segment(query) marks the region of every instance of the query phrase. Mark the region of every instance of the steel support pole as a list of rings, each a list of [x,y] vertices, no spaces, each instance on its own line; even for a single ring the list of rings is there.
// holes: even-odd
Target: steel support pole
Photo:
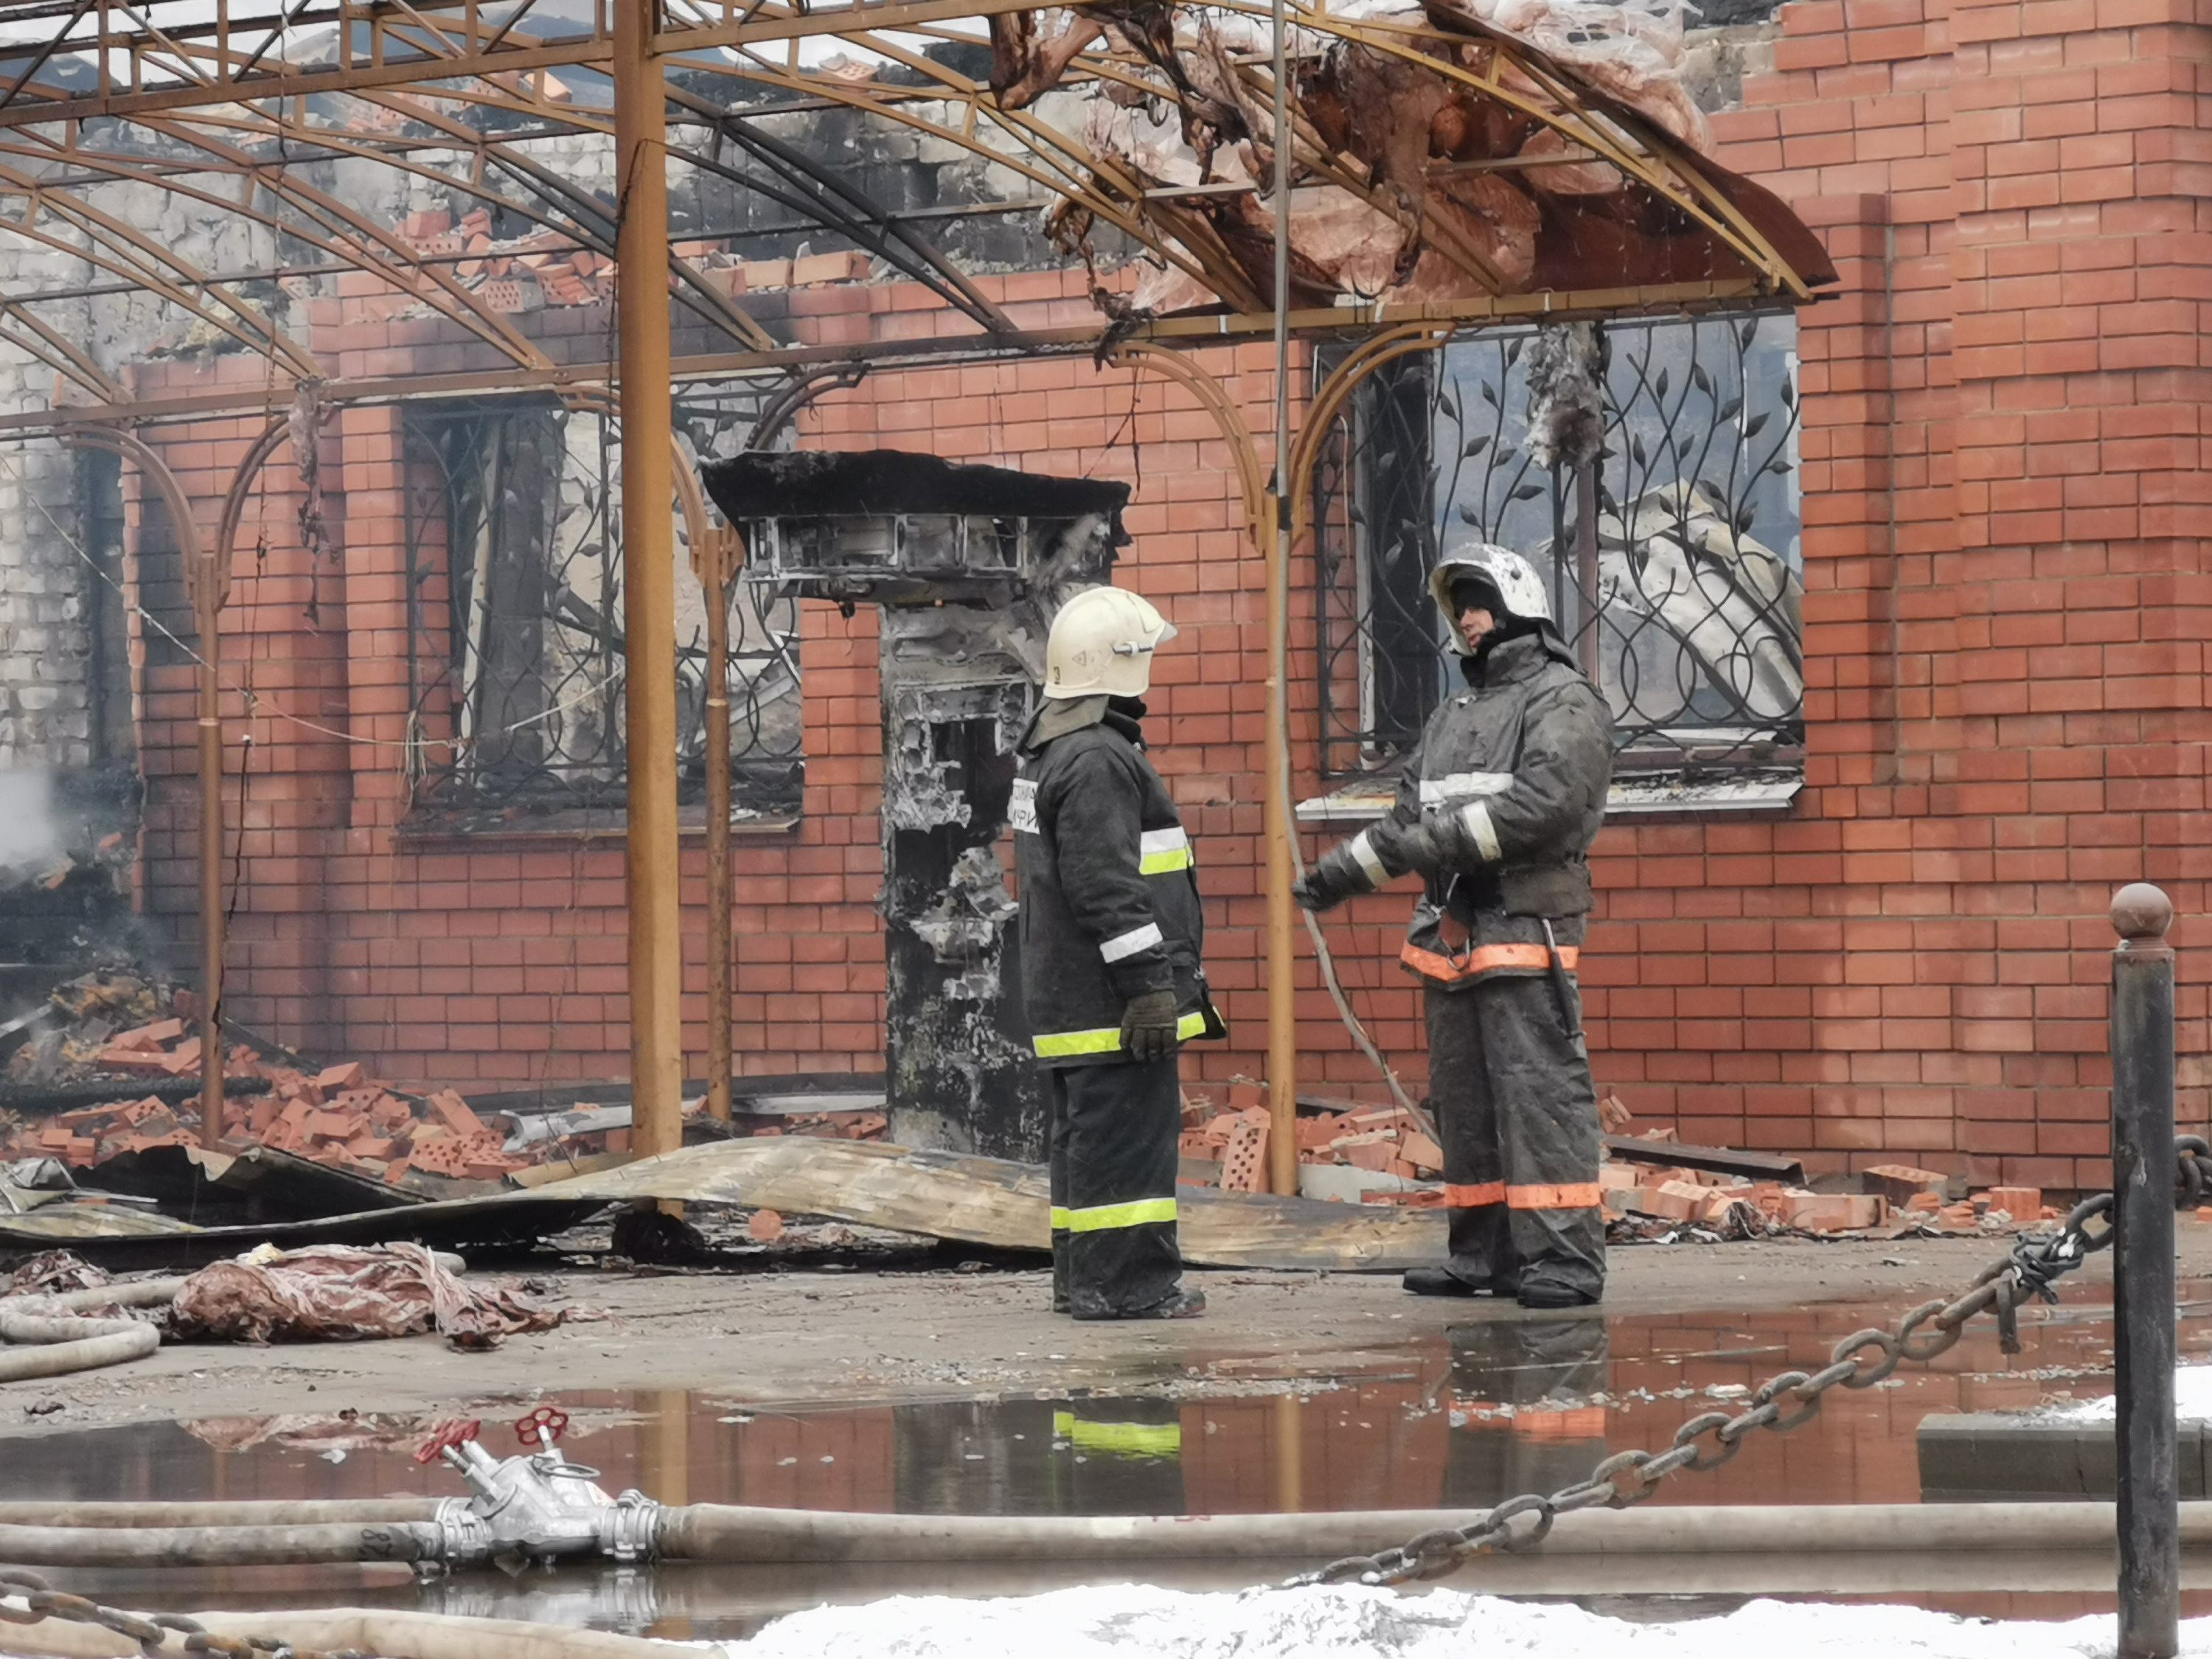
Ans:
[[[2178,1650],[2180,1560],[2175,1412],[2176,1288],[2174,1200],[2174,955],[2165,937],[2173,913],[2170,900],[2156,886],[2133,883],[2116,895],[2110,915],[2122,942],[2114,953],[2110,1021],[2114,1223],[2114,1318],[2119,1659],[2172,1659]]]
[[[681,984],[678,837],[676,809],[675,594],[664,80],[661,64],[649,47],[658,21],[658,0],[616,0],[612,65],[618,185],[618,332],[628,799],[627,860],[634,1153],[641,1158],[677,1149],[681,1141]]]
[[[1267,948],[1268,1000],[1269,1169],[1271,1189],[1280,1195],[1297,1192],[1296,1103],[1297,1053],[1296,1020],[1291,799],[1287,702],[1289,569],[1292,517],[1290,505],[1291,439],[1289,421],[1289,203],[1288,32],[1285,0],[1275,0],[1273,8],[1274,270],[1275,461],[1270,505],[1273,511],[1265,544],[1266,619],[1268,643],[1264,756]]]

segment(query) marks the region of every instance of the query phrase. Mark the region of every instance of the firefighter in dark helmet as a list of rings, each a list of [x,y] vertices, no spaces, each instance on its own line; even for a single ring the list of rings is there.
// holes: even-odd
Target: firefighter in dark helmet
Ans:
[[[1320,910],[1413,871],[1425,877],[1401,958],[1425,982],[1431,1089],[1444,1151],[1450,1254],[1446,1266],[1410,1270],[1405,1288],[1422,1294],[1515,1296],[1526,1306],[1555,1309],[1597,1302],[1606,1271],[1599,1180],[1600,1123],[1573,973],[1593,896],[1586,854],[1601,822],[1613,758],[1607,708],[1554,629],[1545,587],[1527,560],[1507,549],[1477,544],[1441,560],[1431,586],[1462,663],[1466,686],[1443,700],[1403,769],[1394,810],[1384,820],[1322,857],[1294,892],[1304,906]]]
[[[1103,586],[1080,592],[1058,611],[1048,633],[1042,708],[1024,738],[1012,804],[1020,891],[1020,947],[1027,1012],[1048,1099],[1054,1306],[1080,1319],[1178,1318],[1202,1312],[1204,1295],[1182,1288],[1176,1220],[1181,1105],[1176,1054],[1183,1041],[1223,1032],[1206,994],[1200,956],[1202,925],[1192,848],[1164,783],[1146,757],[1141,728],[1154,651],[1175,632],[1151,604],[1127,591]]]

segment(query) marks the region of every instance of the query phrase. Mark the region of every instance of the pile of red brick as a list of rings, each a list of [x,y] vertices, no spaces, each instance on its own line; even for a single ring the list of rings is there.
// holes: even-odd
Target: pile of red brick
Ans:
[[[227,1054],[224,1068],[227,1079],[266,1079],[269,1092],[236,1097],[228,1106],[234,1135],[398,1184],[413,1169],[457,1179],[495,1180],[548,1156],[545,1145],[514,1155],[502,1151],[502,1138],[450,1090],[416,1098],[368,1077],[357,1060],[309,1073],[264,1060],[252,1049],[238,1046]],[[0,1135],[0,1157],[51,1155],[82,1166],[151,1146],[207,1145],[197,1102],[173,1106],[149,1098],[67,1111]],[[88,1060],[98,1073],[185,1077],[199,1071],[200,1039],[185,1033],[183,1019],[171,1017],[114,1035]]]
[[[1881,1227],[1900,1217],[1945,1231],[1980,1232],[2007,1225],[2017,1227],[2060,1217],[2060,1212],[2044,1206],[2039,1188],[1999,1187],[1954,1203],[1945,1200],[1951,1179],[1941,1173],[1887,1165],[1865,1171],[1858,1179],[1870,1190],[1851,1193],[1817,1193],[1798,1187],[1644,1164],[1607,1162],[1600,1171],[1607,1212],[1711,1225],[1723,1220],[1735,1203],[1748,1204],[1770,1221],[1808,1232],[1848,1232]]]
[[[789,1136],[860,1140],[881,1140],[887,1131],[887,1118],[882,1111],[837,1111],[788,1114],[773,1121],[756,1121],[747,1133],[753,1138]]]
[[[1403,1180],[1430,1180],[1442,1176],[1443,1153],[1411,1115],[1395,1105],[1364,1107],[1349,1103],[1340,1111],[1300,1115],[1297,1125],[1297,1158],[1302,1164],[1346,1166]],[[1267,1175],[1271,1119],[1261,1085],[1240,1081],[1230,1085],[1228,1108],[1219,1109],[1206,1096],[1188,1096],[1183,1107],[1182,1156],[1221,1163],[1220,1185],[1224,1191],[1269,1191]],[[1413,1189],[1381,1182],[1358,1194],[1361,1203],[1428,1206],[1443,1203],[1441,1188]]]

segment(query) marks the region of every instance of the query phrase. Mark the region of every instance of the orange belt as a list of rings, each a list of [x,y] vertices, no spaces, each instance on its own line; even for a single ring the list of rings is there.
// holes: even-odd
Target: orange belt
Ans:
[[[1450,982],[1501,969],[1544,970],[1551,965],[1550,948],[1540,943],[1507,942],[1471,947],[1464,955],[1453,957],[1429,951],[1408,942],[1401,949],[1401,962],[1424,977]],[[1559,951],[1560,965],[1568,971],[1574,971],[1578,959],[1578,947],[1563,945]]]
[[[1547,1210],[1595,1207],[1601,1202],[1599,1183],[1508,1185],[1503,1180],[1474,1184],[1447,1184],[1443,1191],[1448,1206],[1471,1208],[1504,1202],[1511,1210]]]

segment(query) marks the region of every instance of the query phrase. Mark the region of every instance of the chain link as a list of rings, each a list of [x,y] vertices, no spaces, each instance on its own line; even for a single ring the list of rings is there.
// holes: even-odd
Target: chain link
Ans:
[[[2055,1282],[2112,1243],[2113,1194],[2096,1194],[2074,1207],[2056,1233],[2017,1238],[2006,1255],[1985,1267],[1956,1300],[1933,1299],[1910,1310],[1889,1330],[1868,1328],[1837,1342],[1824,1369],[1782,1372],[1761,1384],[1741,1414],[1709,1410],[1682,1423],[1665,1452],[1634,1450],[1608,1455],[1584,1480],[1547,1497],[1530,1493],[1508,1499],[1466,1528],[1432,1529],[1395,1548],[1343,1559],[1288,1581],[1292,1585],[1348,1583],[1387,1585],[1444,1576],[1480,1553],[1530,1548],[1547,1534],[1556,1516],[1600,1504],[1621,1509],[1650,1498],[1662,1480],[1680,1469],[1709,1470],[1731,1460],[1755,1430],[1786,1433],[1813,1419],[1832,1387],[1862,1390],[1887,1379],[1905,1359],[1924,1364],[1956,1346],[1968,1322],[1994,1312],[2003,1352],[2020,1352],[2016,1310],[2028,1298],[2057,1303]],[[2212,1145],[2198,1136],[2177,1138],[2177,1196],[2192,1204],[2212,1188]],[[1509,1522],[1533,1512],[1541,1521],[1516,1534]]]
[[[168,1634],[181,1634],[187,1652],[224,1656],[224,1659],[372,1659],[355,1649],[325,1651],[298,1648],[281,1638],[260,1633],[234,1638],[210,1633],[197,1620],[180,1615],[131,1612],[108,1607],[81,1596],[52,1589],[43,1576],[21,1569],[0,1567],[0,1622],[27,1626],[54,1619],[104,1628],[138,1644],[148,1659],[161,1654]]]

